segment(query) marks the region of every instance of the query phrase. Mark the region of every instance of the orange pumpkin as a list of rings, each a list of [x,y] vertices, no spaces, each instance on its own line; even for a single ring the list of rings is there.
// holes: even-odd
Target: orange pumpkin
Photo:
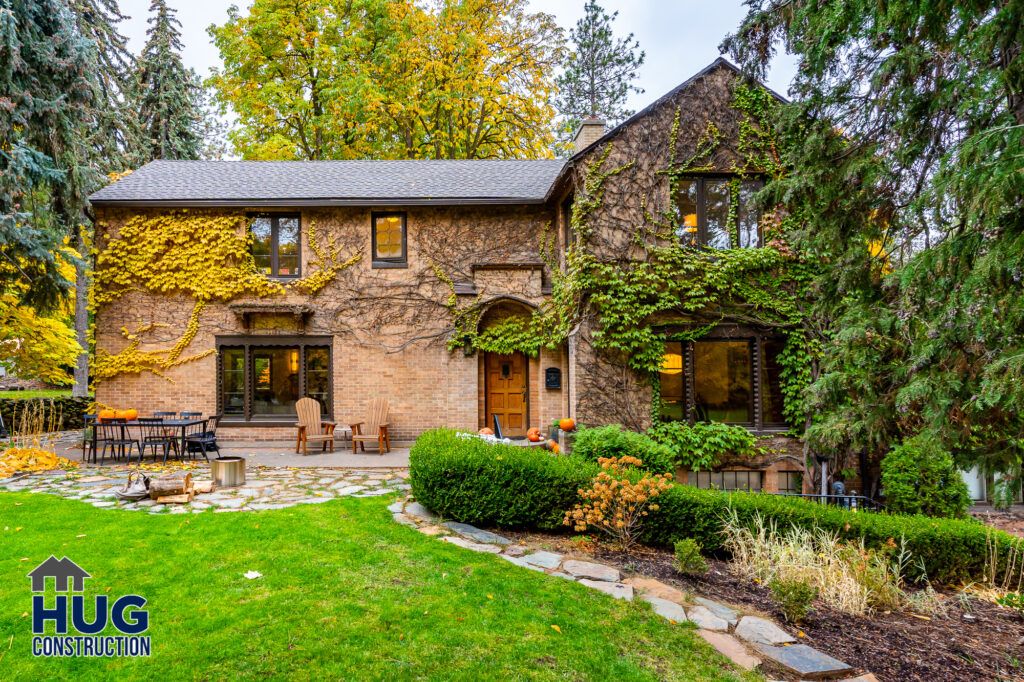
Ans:
[[[531,442],[539,442],[543,439],[541,435],[538,427],[532,427],[526,432],[527,439]]]
[[[559,428],[564,431],[571,431],[575,430],[576,426],[575,421],[571,418],[562,418],[559,422]]]
[[[481,428],[478,433],[481,435],[494,435],[494,431],[490,428],[484,427],[486,428]]]
[[[552,439],[547,441],[546,445],[546,449],[547,449],[554,454],[558,454],[560,451],[559,444],[554,440]]]
[[[139,415],[138,410],[134,408],[131,408],[122,412],[124,418],[129,421],[133,421],[137,419]]]
[[[100,422],[105,421],[117,418],[117,414],[115,410],[109,409],[102,409],[98,414],[98,418]]]

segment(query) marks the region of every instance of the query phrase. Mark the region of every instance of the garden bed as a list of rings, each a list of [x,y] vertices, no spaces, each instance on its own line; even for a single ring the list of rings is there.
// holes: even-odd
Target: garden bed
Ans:
[[[882,681],[991,680],[1024,679],[1024,663],[1013,663],[1024,660],[1024,621],[1014,613],[978,598],[963,596],[954,592],[942,592],[948,615],[925,618],[903,612],[879,613],[866,617],[850,616],[818,605],[800,628],[810,645],[832,656],[873,673]],[[763,612],[782,622],[782,616],[767,588],[730,572],[728,561],[708,560],[711,570],[703,579],[684,576],[675,569],[672,551],[639,546],[630,556],[599,545],[588,548],[564,535],[502,531],[504,535],[524,544],[570,554],[589,556],[602,563],[614,565],[624,571],[642,574],[705,597]]]

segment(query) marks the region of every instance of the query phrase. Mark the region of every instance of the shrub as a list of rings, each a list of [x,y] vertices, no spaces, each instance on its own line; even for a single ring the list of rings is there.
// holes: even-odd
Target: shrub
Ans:
[[[676,568],[685,575],[698,576],[706,574],[708,570],[708,564],[702,554],[700,545],[694,539],[689,538],[677,541],[674,545],[674,549],[676,562]]]
[[[82,429],[84,425],[83,415],[89,411],[89,407],[93,404],[93,399],[88,397],[78,398],[67,396],[52,398],[6,398],[0,399],[0,413],[8,429],[13,432],[27,416],[43,414],[47,423],[54,422],[55,427],[66,430]]]
[[[645,544],[670,547],[677,541],[693,537],[707,553],[723,550],[725,519],[731,510],[746,527],[753,527],[757,516],[776,522],[779,527],[819,528],[836,534],[841,540],[863,541],[865,549],[883,549],[900,540],[913,559],[909,578],[925,578],[949,585],[964,580],[982,580],[993,583],[1006,577],[1017,580],[1021,572],[1021,540],[971,520],[947,519],[850,511],[802,499],[758,493],[727,493],[677,484],[658,497],[658,511],[651,511],[639,539]],[[463,522],[523,529],[534,528],[551,529],[560,527],[565,512],[579,501],[578,491],[586,487],[599,471],[598,465],[576,456],[554,457],[535,449],[489,444],[477,439],[460,439],[450,430],[429,431],[418,439],[410,454],[410,479],[414,494],[424,505],[445,516]]]
[[[804,580],[794,579],[781,579],[777,578],[770,581],[769,586],[773,597],[778,604],[787,622],[795,624],[803,621],[811,610],[811,606],[818,593],[817,588]]]
[[[488,443],[476,438],[459,438],[452,430],[438,429],[426,432],[418,438],[410,452],[410,483],[415,497],[424,505],[445,517],[472,524],[517,528],[537,527],[550,529],[560,527],[565,512],[579,500],[578,490],[587,486],[599,471],[598,465],[574,456],[554,457],[540,449]]]
[[[748,458],[757,454],[756,437],[745,428],[714,422],[690,425],[680,422],[661,422],[652,427],[647,433],[651,439],[670,449],[675,465],[692,471],[712,469],[729,456],[737,458]]]
[[[674,471],[674,458],[670,449],[642,434],[626,430],[617,424],[593,428],[580,428],[576,434],[572,450],[573,454],[596,463],[601,458],[611,458],[632,457],[642,461],[644,469],[657,473]]]
[[[922,434],[907,440],[890,451],[883,459],[881,465],[881,480],[887,508],[892,512],[940,517],[963,518],[971,502],[968,488],[957,469],[951,456],[934,437]]]
[[[997,604],[1004,607],[1015,611],[1022,617],[1024,617],[1024,594],[1011,592],[999,597],[996,601]]]
[[[580,532],[592,527],[611,537],[621,550],[629,552],[636,543],[638,534],[648,511],[656,511],[658,507],[652,500],[671,487],[671,473],[653,474],[647,472],[633,480],[627,475],[626,467],[641,468],[642,461],[628,456],[619,458],[600,458],[599,463],[601,470],[588,489],[579,491],[583,502],[566,512],[562,522]]]

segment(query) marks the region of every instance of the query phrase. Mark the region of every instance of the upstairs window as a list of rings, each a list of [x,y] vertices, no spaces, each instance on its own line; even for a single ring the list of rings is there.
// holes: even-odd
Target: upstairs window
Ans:
[[[372,265],[379,268],[407,266],[407,222],[405,213],[372,213]]]
[[[764,184],[759,180],[743,180],[732,177],[690,177],[677,180],[674,201],[678,217],[677,235],[684,245],[693,246],[699,245],[718,249],[741,248],[758,248],[762,242],[759,223],[759,215],[752,199]],[[735,202],[735,212],[730,212],[730,206]]]
[[[252,238],[252,253],[258,269],[268,277],[281,278],[295,278],[300,276],[300,216],[293,214],[267,214],[253,217],[250,227]]]

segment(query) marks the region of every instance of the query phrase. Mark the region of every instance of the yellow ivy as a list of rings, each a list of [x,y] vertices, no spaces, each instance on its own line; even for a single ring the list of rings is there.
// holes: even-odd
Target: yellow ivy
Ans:
[[[320,242],[316,232],[315,221],[310,220],[307,230],[308,243],[316,259],[309,265],[317,268],[314,272],[292,284],[294,288],[309,295],[317,294],[333,281],[339,272],[356,264],[361,260],[362,252],[358,251],[346,260],[339,262],[339,258],[341,254],[341,246],[336,243],[333,235],[327,235],[324,244]]]

